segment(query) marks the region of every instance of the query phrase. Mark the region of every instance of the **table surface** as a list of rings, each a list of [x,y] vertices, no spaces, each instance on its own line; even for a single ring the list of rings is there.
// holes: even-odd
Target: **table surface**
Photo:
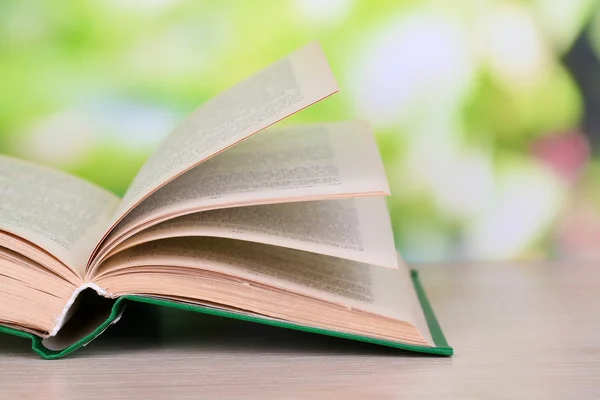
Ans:
[[[195,314],[194,318],[167,317],[151,330],[144,322],[146,317],[141,309],[128,309],[122,321],[89,346],[62,360],[44,361],[32,353],[26,340],[0,334],[0,399],[40,398],[64,400],[107,397],[111,399],[154,398],[186,399],[209,398],[313,398],[419,398],[504,399],[567,399],[600,398],[600,267],[592,264],[537,264],[500,263],[419,266],[421,279],[449,342],[456,350],[453,359],[424,356],[333,338]]]

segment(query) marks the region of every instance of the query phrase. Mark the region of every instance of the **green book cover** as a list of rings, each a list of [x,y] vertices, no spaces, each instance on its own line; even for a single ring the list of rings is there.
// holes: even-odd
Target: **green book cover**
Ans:
[[[136,302],[174,308],[188,311],[252,322],[283,328],[308,332],[395,348],[413,352],[443,356],[453,356],[453,349],[448,344],[419,279],[417,271],[411,270],[411,277],[414,286],[433,339],[435,347],[418,346],[364,336],[329,330],[253,315],[224,310],[174,301],[142,296],[124,296],[114,301],[109,317],[91,332],[63,350],[57,351],[49,349],[42,344],[42,338],[32,334],[11,328],[0,326],[0,332],[30,339],[32,343],[32,349],[45,359],[56,359],[61,358],[93,341],[121,317],[128,318],[124,309],[126,302]]]

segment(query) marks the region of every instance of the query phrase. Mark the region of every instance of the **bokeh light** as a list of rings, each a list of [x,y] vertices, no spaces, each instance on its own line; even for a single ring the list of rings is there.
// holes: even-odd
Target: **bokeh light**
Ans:
[[[342,90],[333,98],[290,119],[292,123],[360,118],[369,121],[376,132],[393,194],[389,201],[398,247],[409,261],[420,261],[599,256],[588,236],[600,231],[600,188],[593,141],[598,134],[586,124],[591,104],[581,77],[565,60],[581,51],[579,43],[586,43],[596,58],[600,51],[600,13],[593,0],[469,1],[264,0],[255,2],[170,0],[101,1],[53,0],[40,1],[5,0],[0,3],[0,151],[65,169],[122,195],[139,167],[178,122],[201,103],[262,67],[316,38],[323,45]]]

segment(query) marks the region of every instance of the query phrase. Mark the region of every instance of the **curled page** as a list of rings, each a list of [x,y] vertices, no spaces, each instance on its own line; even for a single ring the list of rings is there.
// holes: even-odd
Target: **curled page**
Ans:
[[[168,137],[157,151],[142,168],[132,183],[115,215],[113,222],[117,222],[138,203],[165,184],[198,164],[288,116],[305,108],[337,92],[338,88],[321,47],[316,43],[312,43],[226,91],[201,106],[174,131]]]
[[[214,209],[253,205],[364,196],[383,196],[389,194],[385,173],[373,134],[366,123],[358,121],[322,124],[312,124],[281,128],[274,127],[246,141],[200,165],[169,183],[148,197],[123,219],[105,240],[100,252],[94,261],[94,265],[117,244],[133,234],[162,221],[187,214]]]
[[[209,211],[183,216],[159,224],[135,235],[118,246],[111,255],[131,247],[148,242],[168,238],[202,236],[229,238],[268,244],[322,254],[390,268],[398,268],[397,257],[390,221],[384,197],[302,202],[231,208]]]

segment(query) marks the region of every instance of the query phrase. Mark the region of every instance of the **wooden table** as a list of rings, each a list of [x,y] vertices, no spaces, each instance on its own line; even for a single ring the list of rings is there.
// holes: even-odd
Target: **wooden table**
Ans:
[[[420,267],[421,278],[447,337],[457,352],[453,358],[426,357],[337,339],[196,315],[193,319],[174,316],[159,329],[147,329],[141,340],[131,343],[132,337],[144,330],[144,317],[139,310],[129,310],[121,324],[86,348],[63,360],[43,361],[31,352],[25,340],[0,335],[0,399],[40,398],[61,400],[93,398],[121,399],[154,398],[181,399],[218,398],[295,398],[318,397],[328,398],[507,399],[600,399],[600,265],[554,264],[474,264],[427,266]]]

